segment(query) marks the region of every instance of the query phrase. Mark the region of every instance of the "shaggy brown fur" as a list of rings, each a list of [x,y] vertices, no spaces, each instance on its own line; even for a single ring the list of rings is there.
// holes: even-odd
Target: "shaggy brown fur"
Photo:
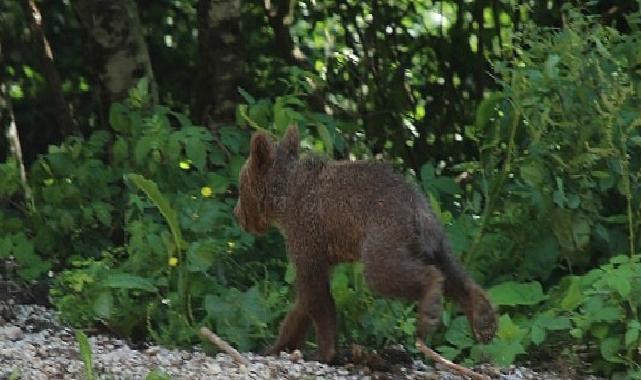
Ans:
[[[282,323],[278,339],[271,348],[271,353],[298,348],[304,343],[311,321],[315,328],[320,360],[328,362],[335,357],[336,312],[329,285],[331,267],[338,263],[360,260],[364,263],[364,276],[369,287],[382,295],[418,301],[417,336],[423,340],[437,325],[441,314],[441,297],[443,293],[454,300],[464,311],[478,340],[486,343],[494,336],[496,329],[496,316],[486,294],[465,272],[451,251],[442,228],[429,207],[424,196],[386,165],[372,162],[331,161],[318,157],[298,158],[299,137],[297,127],[290,127],[280,143],[275,146],[265,133],[255,133],[252,137],[250,155],[241,172],[239,181],[240,195],[234,214],[243,228],[253,234],[264,234],[271,225],[276,225],[285,237],[288,254],[295,266],[297,295],[295,304]]]

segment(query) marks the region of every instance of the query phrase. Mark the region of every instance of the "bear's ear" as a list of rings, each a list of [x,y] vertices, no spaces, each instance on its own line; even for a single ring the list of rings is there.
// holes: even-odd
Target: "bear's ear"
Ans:
[[[288,128],[279,144],[279,150],[280,150],[293,157],[298,157],[299,141],[299,133],[297,125],[290,125]]]
[[[261,172],[265,172],[272,164],[274,157],[273,146],[269,137],[264,133],[258,132],[253,135],[251,141],[250,153],[251,163],[253,167]]]

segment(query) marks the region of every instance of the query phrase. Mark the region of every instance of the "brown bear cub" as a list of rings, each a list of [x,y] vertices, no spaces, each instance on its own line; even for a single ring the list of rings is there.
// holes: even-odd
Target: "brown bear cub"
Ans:
[[[417,336],[423,340],[437,326],[441,313],[441,297],[443,293],[454,300],[465,313],[477,340],[487,343],[496,333],[496,317],[487,295],[464,270],[451,251],[442,227],[430,209],[424,195],[385,164],[362,161],[333,161],[317,157],[298,158],[299,139],[297,127],[290,127],[281,141],[276,146],[267,134],[259,132],[252,135],[250,156],[240,173],[239,183],[240,195],[234,213],[241,226],[252,234],[263,234],[274,224],[284,236],[289,257],[296,269],[296,297],[295,304],[282,323],[277,341],[270,349],[270,353],[299,348],[304,344],[311,322],[315,328],[320,360],[328,362],[335,357],[336,311],[330,288],[331,268],[337,263],[361,260],[364,267],[364,276],[369,288],[382,295],[418,301]]]

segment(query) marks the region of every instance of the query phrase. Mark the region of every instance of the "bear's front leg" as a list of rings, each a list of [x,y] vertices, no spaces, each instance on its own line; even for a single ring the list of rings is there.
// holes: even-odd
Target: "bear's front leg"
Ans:
[[[290,310],[280,326],[279,333],[277,340],[268,351],[268,354],[277,355],[282,351],[291,351],[302,348],[302,347],[305,342],[311,321],[311,319],[302,305],[298,296],[297,299],[292,309]]]
[[[316,257],[311,258],[307,257],[303,260],[296,260],[296,279],[297,299],[294,307],[287,316],[281,327],[279,338],[274,346],[273,351],[277,352],[281,349],[303,344],[306,333],[307,322],[310,318],[314,325],[316,338],[319,350],[317,359],[328,364],[335,358],[336,320],[336,311],[335,304],[330,291],[330,269],[328,264],[324,263]]]

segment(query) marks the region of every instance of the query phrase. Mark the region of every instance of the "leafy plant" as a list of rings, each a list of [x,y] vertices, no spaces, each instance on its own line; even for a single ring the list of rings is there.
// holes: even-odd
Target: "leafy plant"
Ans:
[[[92,353],[91,346],[86,335],[80,330],[76,330],[75,335],[79,346],[80,356],[84,364],[86,380],[94,380],[93,370]]]

